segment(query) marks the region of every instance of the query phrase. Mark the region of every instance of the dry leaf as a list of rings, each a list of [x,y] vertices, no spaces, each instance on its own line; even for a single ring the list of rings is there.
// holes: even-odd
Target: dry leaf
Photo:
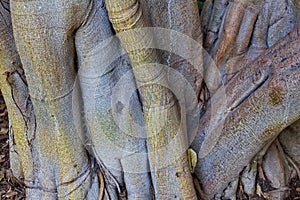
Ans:
[[[263,197],[263,193],[261,188],[259,184],[257,184],[256,192],[259,197]]]
[[[0,155],[0,163],[4,162],[5,161],[4,157],[5,159],[5,155]]]
[[[264,193],[262,190],[260,185],[258,183],[257,185],[256,192],[258,196],[268,200],[270,199],[270,194],[268,193]]]
[[[0,111],[3,111],[6,107],[6,105],[5,104],[1,104],[0,107]]]
[[[18,194],[16,191],[10,191],[6,193],[5,197],[8,198],[12,197]]]
[[[7,134],[9,129],[7,128],[1,128],[0,133],[1,134]]]
[[[8,113],[6,108],[3,113],[0,113],[0,117],[5,117]]]
[[[197,163],[197,154],[193,149],[189,148],[188,151],[188,160],[190,167],[192,173],[194,173],[195,168]]]
[[[102,172],[99,172],[98,175],[100,182],[100,192],[98,200],[102,200],[104,197],[104,188],[105,190],[104,185],[104,178]]]

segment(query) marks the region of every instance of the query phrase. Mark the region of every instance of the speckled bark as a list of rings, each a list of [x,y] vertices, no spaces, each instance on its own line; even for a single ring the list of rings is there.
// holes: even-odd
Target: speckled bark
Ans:
[[[164,87],[168,84],[168,76],[166,68],[162,67],[158,64],[162,59],[158,54],[158,50],[148,49],[150,43],[155,41],[155,36],[150,33],[142,33],[137,31],[144,27],[160,24],[162,26],[168,24],[158,15],[148,10],[155,9],[154,12],[165,7],[161,5],[153,5],[153,2],[144,2],[142,7],[139,2],[135,0],[125,1],[117,1],[107,0],[106,4],[111,21],[117,33],[132,30],[129,33],[121,35],[120,40],[127,51],[132,63],[133,69],[142,98],[144,115],[146,122],[147,132],[149,140],[150,158],[150,164],[152,172],[152,178],[154,186],[156,199],[197,199],[187,160],[187,156],[184,150],[186,139],[185,130],[181,130],[180,123],[180,115],[178,103],[175,96],[168,87]],[[179,3],[170,1],[164,5],[168,5],[168,13],[165,14],[171,19],[173,12],[178,13],[178,21],[172,19],[168,27],[180,30],[182,27],[175,24],[185,24],[185,20],[179,18],[185,16],[184,9],[190,4],[190,12],[193,13],[196,8],[196,0],[191,3],[183,2]],[[172,141],[176,134],[180,135],[181,140],[176,140],[173,145],[167,152],[161,150]],[[169,54],[168,66],[172,66],[173,60]],[[151,23],[151,19],[157,19],[157,24]],[[179,152],[184,152],[183,154],[178,157]],[[153,18],[147,18],[151,13]],[[167,165],[167,160],[172,161]],[[181,61],[177,60],[179,66]],[[197,18],[196,14],[192,16]]]
[[[37,151],[33,153],[34,158],[29,158],[27,162],[39,163],[39,166],[30,166],[23,171],[26,173],[33,170],[36,174],[35,177],[31,177],[26,183],[28,187],[27,195],[27,199],[93,199],[97,198],[99,188],[96,175],[93,171],[92,162],[89,158],[86,151],[81,142],[72,117],[72,92],[75,76],[75,60],[74,35],[75,29],[80,26],[88,10],[89,3],[84,1],[62,3],[59,1],[11,1],[11,11],[14,33],[16,44],[24,69],[28,84],[29,91],[35,115],[35,122],[34,149]],[[17,144],[17,146],[27,145],[23,142],[25,144]]]
[[[111,199],[118,199],[123,197],[130,199],[152,199],[153,195],[149,171],[149,165],[147,156],[146,141],[145,137],[141,137],[142,133],[135,129],[135,123],[143,126],[144,122],[142,114],[141,103],[135,90],[136,87],[128,57],[125,55],[119,59],[118,56],[123,54],[120,42],[115,36],[113,39],[113,30],[110,24],[105,6],[103,1],[92,1],[90,11],[85,22],[76,33],[75,41],[78,60],[79,74],[78,78],[83,102],[83,113],[85,120],[84,125],[88,130],[88,134],[85,142],[87,147],[92,149],[94,155],[102,168],[107,181],[108,192]],[[125,82],[126,86],[122,85],[120,89],[116,89],[118,83],[123,75],[127,77]],[[130,102],[124,102],[129,92],[134,92],[130,95]],[[122,122],[117,121],[116,115],[123,115]],[[136,156],[136,153],[140,155],[144,152],[144,156]],[[128,103],[130,110],[125,109]],[[130,88],[135,88],[131,91]]]
[[[292,93],[291,89],[299,87],[299,60],[297,54],[299,54],[299,30],[287,36],[297,25],[295,6],[296,1],[279,1],[207,1],[202,12],[202,19],[204,35],[204,46],[212,56],[216,63],[205,62],[205,80],[213,98],[208,105],[208,110],[201,121],[200,131],[196,141],[192,146],[199,150],[200,159],[196,170],[205,191],[209,197],[218,199],[222,197],[237,198],[236,192],[241,183],[245,186],[244,191],[250,196],[255,194],[256,185],[257,165],[260,165],[263,157],[271,143],[282,130],[299,118],[299,110],[293,109],[299,106],[299,95],[296,90]],[[279,160],[279,150],[274,143],[267,154],[270,159],[278,158],[277,163],[280,166],[285,163],[284,159]],[[230,13],[238,8],[241,17]],[[271,167],[269,172],[277,170],[281,167]],[[282,170],[274,180],[280,179]],[[235,181],[240,174],[240,182]],[[278,193],[280,199],[285,196]],[[264,164],[265,169],[270,165]],[[266,50],[272,46],[273,50]],[[216,64],[216,68],[212,67]]]
[[[33,169],[37,170],[39,163],[34,161],[32,157],[35,157],[36,149],[34,149],[35,137],[36,134],[35,129],[35,117],[28,91],[27,85],[22,67],[21,62],[15,47],[9,10],[9,1],[1,1],[0,9],[1,17],[1,23],[0,28],[1,32],[0,45],[0,63],[1,77],[0,81],[1,91],[5,99],[9,114],[10,124],[10,157],[11,167],[15,176],[22,179],[25,178],[25,182],[34,179],[36,175]],[[22,152],[21,154],[17,152]]]
[[[229,182],[239,175],[242,170],[262,148],[276,138],[282,130],[300,118],[299,101],[299,89],[300,84],[299,80],[299,55],[300,51],[299,40],[299,30],[296,30],[269,50],[265,54],[243,69],[226,85],[218,90],[210,101],[216,105],[211,106],[205,114],[201,122],[204,126],[200,127],[198,142],[193,146],[198,149],[200,157],[199,164],[196,170],[197,175],[201,182],[205,192],[211,196],[223,190]],[[199,143],[201,137],[205,137],[200,150]],[[217,107],[219,112],[214,112],[213,106]],[[216,121],[219,126],[214,126]]]
[[[197,5],[197,2],[193,0],[189,2],[173,0],[161,1],[150,0],[148,1],[140,1],[142,7],[144,11],[145,17],[149,22],[149,26],[158,27],[169,29],[176,31],[190,37],[192,41],[193,40],[202,46],[202,31],[198,28],[201,27],[199,12]],[[181,73],[192,86],[197,96],[199,95],[203,78],[203,66],[202,59],[198,60],[192,57],[194,55],[196,48],[193,43],[186,42],[183,46],[178,46],[181,44],[179,40],[170,34],[168,39],[171,41],[171,50],[179,48],[184,50],[190,56],[189,59],[193,59],[196,64],[192,65],[186,60],[184,60],[188,58],[183,58],[177,55],[173,52],[162,52],[158,50],[162,58],[161,62],[166,65],[176,70]],[[196,56],[202,57],[201,53]]]
[[[13,40],[7,1],[3,0],[0,9],[1,14],[0,29],[0,58],[1,76],[0,85],[6,101],[12,125],[11,140],[15,142],[17,151],[21,153],[11,165],[26,179],[28,199],[97,199],[99,183],[92,171],[93,165],[84,148],[84,144],[100,165],[106,179],[106,188],[111,199],[125,198],[132,199],[153,199],[147,158],[137,159],[135,154],[147,152],[145,139],[137,138],[144,133],[137,133],[134,124],[147,125],[152,176],[156,199],[197,199],[185,152],[180,158],[175,156],[185,148],[185,131],[179,126],[182,116],[176,96],[160,83],[167,85],[168,70],[155,63],[159,62],[179,71],[192,86],[198,98],[202,82],[202,62],[193,67],[183,58],[170,52],[144,49],[153,38],[151,34],[140,35],[129,34],[119,38],[128,53],[142,98],[145,123],[142,116],[140,99],[134,92],[130,102],[131,110],[126,110],[121,101],[114,105],[113,93],[117,93],[120,99],[126,99],[127,91],[114,89],[124,74],[128,74],[127,87],[136,88],[128,57],[116,58],[121,49],[119,41],[107,39],[113,35],[103,0],[47,1],[15,0],[11,2],[15,38],[27,79],[24,74]],[[255,193],[256,178],[260,166],[273,188],[281,190],[299,170],[299,164],[297,147],[299,143],[298,124],[300,109],[299,29],[286,37],[299,23],[299,2],[290,0],[250,0],[244,1],[208,0],[202,12],[202,29],[204,33],[204,45],[216,63],[205,62],[205,81],[212,97],[207,106],[207,110],[200,122],[199,134],[192,146],[198,153],[199,157],[196,173],[208,198],[236,198],[236,192],[240,186],[249,197]],[[106,0],[111,22],[117,32],[150,26],[169,28],[185,34],[201,44],[202,37],[196,1],[189,2],[173,0],[163,1],[144,1],[130,0],[122,1]],[[176,141],[168,152],[160,153],[156,151],[169,143],[179,131],[183,141]],[[271,194],[272,198],[283,199],[287,193],[276,191]],[[123,114],[123,127],[119,127],[114,114]],[[79,73],[79,84],[74,87],[77,69]],[[173,161],[171,165],[161,168],[166,160]],[[74,110],[83,115],[73,119]],[[142,49],[129,52],[133,45]],[[192,44],[186,44],[186,50],[192,49]],[[279,137],[275,140],[279,133],[288,126]],[[22,174],[17,162],[21,163]],[[177,49],[175,42],[170,45]],[[283,37],[287,38],[276,44]]]
[[[206,71],[205,76],[205,81],[212,95],[217,90],[220,85],[224,84],[245,65],[255,59],[265,51],[297,26],[297,15],[295,3],[298,2],[293,0],[285,1],[281,0],[271,1],[257,0],[239,1],[217,0],[217,1],[207,0],[202,13],[202,28],[204,35],[204,47],[213,58],[214,63],[206,63],[205,67]],[[211,65],[216,65],[218,71],[213,67]]]

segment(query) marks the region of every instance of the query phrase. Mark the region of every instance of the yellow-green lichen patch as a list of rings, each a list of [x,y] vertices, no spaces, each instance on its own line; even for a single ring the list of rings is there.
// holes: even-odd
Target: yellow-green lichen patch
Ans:
[[[283,99],[282,95],[277,92],[278,91],[272,90],[269,94],[269,98],[272,105],[275,106],[281,105],[283,101]]]
[[[263,141],[265,141],[267,139],[273,137],[271,136],[276,136],[273,134],[275,134],[279,131],[277,130],[283,129],[281,128],[285,126],[284,125],[282,122],[278,122],[280,123],[277,123],[270,127],[266,128],[262,134],[260,135],[259,139]]]

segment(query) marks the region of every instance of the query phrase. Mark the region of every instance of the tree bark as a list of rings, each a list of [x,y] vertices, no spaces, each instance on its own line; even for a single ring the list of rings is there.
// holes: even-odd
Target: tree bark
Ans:
[[[184,135],[184,130],[179,126],[180,122],[180,114],[178,109],[178,103],[173,94],[168,87],[167,77],[167,73],[166,69],[158,65],[160,58],[156,50],[146,48],[150,47],[148,43],[154,40],[153,35],[137,31],[149,25],[146,19],[141,6],[138,1],[133,0],[131,1],[105,1],[111,21],[117,33],[125,31],[132,30],[119,37],[127,52],[130,58],[133,69],[142,98],[144,115],[146,122],[146,129],[148,137],[150,156],[150,163],[156,199],[197,199],[195,190],[193,186],[193,181],[190,172],[186,153],[177,157],[179,151],[181,152],[185,145]],[[178,130],[181,138],[174,143],[174,149],[168,149],[169,152],[161,152],[161,149],[171,141],[176,135]],[[165,164],[166,157],[171,160],[171,164]]]
[[[233,180],[254,157],[260,150],[274,140],[282,130],[297,120],[300,116],[299,104],[300,94],[298,89],[300,85],[299,78],[300,69],[297,63],[299,63],[299,30],[296,30],[269,50],[265,54],[249,65],[244,67],[230,82],[218,90],[211,99],[208,109],[200,122],[203,126],[200,127],[198,138],[192,147],[198,151],[200,157],[199,164],[196,168],[196,174],[202,184],[204,191],[211,197],[224,189],[229,182]]]
[[[294,1],[250,1],[244,2],[236,1],[232,2],[224,1],[207,1],[202,12],[202,24],[204,35],[204,46],[212,56],[214,63],[209,60],[205,60],[205,80],[210,91],[212,98],[206,107],[208,107],[207,112],[201,120],[199,135],[192,146],[199,150],[200,158],[196,171],[204,190],[208,193],[210,198],[220,198],[231,190],[232,197],[236,198],[237,190],[233,188],[238,186],[239,181],[234,178],[225,180],[221,177],[229,178],[232,172],[235,177],[252,176],[251,180],[246,183],[244,179],[240,181],[245,183],[245,190],[253,195],[256,185],[257,166],[268,148],[279,132],[298,119],[298,111],[292,110],[299,105],[297,93],[290,93],[295,99],[290,102],[290,96],[286,95],[294,87],[299,87],[297,70],[293,71],[294,66],[299,62],[297,57],[290,56],[293,52],[298,53],[299,46],[296,42],[299,32],[295,31],[291,35],[285,36],[296,27],[297,22]],[[274,56],[279,56],[283,59],[283,66],[288,64],[284,62],[286,58],[292,63],[285,68],[286,72],[280,71],[282,67],[272,67],[270,71],[263,67],[267,65],[282,65]],[[280,112],[270,100],[277,96],[271,93],[276,90],[280,96],[284,95]],[[258,138],[268,130],[271,134],[257,140],[251,138]],[[283,78],[276,80],[272,77],[277,74]],[[287,86],[280,85],[280,80],[285,80]],[[236,9],[241,11],[240,16],[236,15]],[[266,154],[274,154],[275,151],[271,150]],[[295,46],[289,47],[291,40]],[[278,123],[276,131],[275,124],[276,118]],[[289,72],[295,77],[290,79]],[[276,44],[280,39],[285,37],[285,39]],[[234,161],[230,164],[225,164],[231,162],[231,156]],[[274,81],[273,87],[269,81]],[[272,46],[273,50],[266,50]],[[247,146],[248,142],[254,145]],[[266,97],[265,102],[260,101]],[[277,112],[276,117],[272,116]],[[225,174],[218,174],[218,171]],[[268,105],[264,103],[269,101]]]
[[[92,154],[94,155],[102,169],[107,182],[107,190],[111,199],[117,199],[126,196],[130,199],[152,199],[153,195],[149,170],[145,137],[142,137],[142,130],[137,128],[135,124],[144,124],[141,107],[141,103],[136,92],[136,87],[134,78],[128,58],[123,54],[122,49],[117,37],[113,37],[113,31],[109,21],[106,9],[104,5],[104,1],[92,1],[92,7],[85,22],[76,33],[75,39],[78,62],[78,80],[80,87],[77,92],[83,98],[83,110],[84,124],[88,130],[87,136],[84,140],[87,147],[92,149]],[[129,102],[124,102],[129,92],[133,92],[130,96]],[[123,83],[125,79],[125,83],[118,90],[118,85]],[[115,120],[121,115],[122,121]],[[79,101],[75,108],[81,106]]]
[[[34,129],[34,134],[28,138],[29,143],[34,139],[35,144],[28,144],[21,140],[17,145],[21,147],[27,145],[36,151],[31,154],[25,153],[32,157],[25,160],[30,163],[38,164],[38,166],[26,166],[22,171],[27,172],[34,171],[35,175],[28,175],[26,184],[28,189],[27,194],[27,199],[93,199],[97,198],[99,189],[96,175],[93,171],[93,160],[90,160],[81,142],[74,124],[74,120],[72,116],[72,93],[75,76],[75,60],[74,37],[72,34],[77,27],[79,27],[88,8],[87,4],[82,2],[76,6],[73,1],[62,5],[59,1],[53,2],[49,5],[48,1],[11,1],[11,10],[15,41],[24,68],[30,96],[35,116]],[[77,15],[70,15],[75,12]],[[30,13],[36,13],[34,16]]]
[[[1,70],[1,91],[5,100],[9,113],[10,125],[14,127],[14,129],[10,128],[10,148],[11,150],[10,155],[11,167],[15,175],[19,178],[24,178],[28,181],[32,176],[34,167],[32,161],[33,154],[30,143],[35,139],[35,119],[30,98],[28,92],[27,84],[25,78],[20,59],[16,50],[12,32],[11,20],[9,10],[9,1],[2,1],[0,6],[1,20],[1,49],[0,53],[1,63],[0,62]],[[17,152],[16,143],[18,144],[18,150],[25,153],[20,154]],[[22,168],[26,169],[25,173],[24,175],[20,165],[22,161]]]
[[[0,7],[0,88],[5,98],[12,127],[10,137],[12,150],[11,157],[13,172],[25,180],[28,199],[98,199],[99,185],[95,167],[96,161],[105,177],[105,189],[110,199],[198,199],[186,151],[192,136],[190,124],[194,122],[181,107],[192,98],[182,85],[173,86],[171,68],[181,73],[191,87],[196,98],[189,109],[201,114],[198,133],[192,145],[199,157],[194,174],[200,180],[202,198],[217,199],[225,198],[234,199],[240,189],[251,198],[257,191],[257,177],[265,177],[275,189],[269,195],[273,198],[284,199],[288,193],[282,191],[299,170],[299,163],[297,147],[299,143],[300,70],[299,66],[300,28],[289,34],[299,23],[299,6],[297,1],[287,0],[245,1],[207,0],[200,20],[196,1],[189,2],[172,0],[164,1],[113,0],[63,1],[42,1],[12,0],[10,8],[8,0],[2,0]],[[171,29],[189,37],[191,42],[181,46],[188,58],[176,53],[180,41],[176,41],[176,33],[171,32],[165,39],[171,43],[169,49],[153,49],[162,38],[153,31],[145,32],[149,26]],[[194,42],[202,44],[202,30],[204,34],[204,46],[213,60],[199,54],[200,59],[193,59]],[[212,98],[202,106],[203,101],[210,97],[204,95],[205,84]],[[183,94],[178,97],[172,88],[176,88]],[[114,28],[120,40],[114,37]],[[171,144],[171,148],[164,148]]]

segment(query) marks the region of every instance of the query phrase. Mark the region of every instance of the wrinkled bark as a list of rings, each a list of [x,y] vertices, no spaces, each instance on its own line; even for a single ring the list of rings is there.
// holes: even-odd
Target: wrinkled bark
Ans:
[[[187,159],[187,155],[185,151],[187,140],[186,132],[179,126],[181,116],[178,101],[170,89],[168,81],[168,70],[159,64],[162,58],[159,55],[157,50],[148,48],[152,47],[155,42],[155,35],[141,31],[143,27],[155,25],[161,26],[166,24],[178,31],[183,28],[175,24],[184,22],[182,17],[189,15],[183,12],[185,7],[190,8],[192,17],[198,17],[193,14],[197,6],[196,1],[189,5],[191,3],[181,3],[170,1],[166,3],[168,7],[168,12],[173,12],[177,9],[178,22],[174,18],[170,24],[166,23],[159,15],[148,19],[147,15],[156,14],[147,11],[147,4],[140,5],[138,1],[106,1],[110,19],[117,33],[127,31],[119,37],[130,58],[133,69],[142,99],[144,116],[146,121],[146,128],[148,139],[150,158],[150,164],[156,199],[197,199]],[[161,150],[173,140],[174,140],[173,148],[166,151]],[[162,9],[163,5],[151,5],[155,3],[150,1],[148,6],[153,8]],[[174,58],[169,55],[167,62],[168,66],[173,66]],[[179,66],[183,62],[177,59],[175,65]],[[201,76],[193,85],[201,83]],[[155,23],[151,24],[150,19],[154,19]],[[172,13],[168,13],[168,18],[172,17]],[[174,139],[178,133],[180,139]],[[183,67],[184,72],[189,70]],[[169,6],[174,6],[169,10]]]
[[[218,90],[212,98],[208,109],[200,123],[204,125],[200,127],[199,138],[204,137],[203,145],[199,145],[199,140],[192,146],[198,150],[200,158],[196,173],[202,184],[205,192],[211,196],[223,190],[229,182],[235,178],[260,150],[274,140],[282,130],[300,118],[299,102],[300,104],[299,81],[300,69],[298,65],[300,49],[299,42],[299,30],[296,30],[279,43],[269,50],[265,54],[249,65],[244,68],[226,85]],[[214,105],[218,109],[214,113]]]
[[[76,33],[75,41],[78,60],[80,91],[76,91],[82,96],[83,102],[83,107],[84,123],[88,131],[85,141],[87,147],[92,149],[93,154],[102,168],[107,181],[107,190],[111,199],[117,199],[125,196],[129,199],[152,199],[152,194],[151,179],[150,179],[146,145],[146,139],[140,136],[142,131],[135,128],[135,123],[144,124],[141,108],[141,104],[135,90],[130,95],[130,102],[124,102],[128,94],[130,88],[136,88],[130,65],[127,56],[117,58],[123,54],[121,46],[117,38],[113,36],[113,31],[108,18],[107,12],[102,1],[92,1],[91,9],[85,22]],[[116,89],[122,75],[126,75],[126,88]],[[116,121],[116,115],[122,113],[123,118],[121,122]],[[129,104],[130,110],[124,109],[125,105]],[[135,154],[143,154],[145,155],[139,157]],[[126,126],[119,126],[122,124]]]
[[[8,1],[2,0],[0,7],[1,16],[0,27],[0,86],[8,107],[11,124],[11,149],[16,149],[11,155],[14,174],[23,177],[27,186],[27,199],[98,199],[99,187],[93,159],[98,163],[106,181],[105,189],[111,199],[197,199],[186,151],[191,135],[188,123],[192,123],[180,107],[191,98],[182,86],[174,86],[184,94],[176,97],[169,82],[171,68],[181,73],[193,89],[197,100],[190,106],[197,113],[199,107],[207,110],[200,120],[198,134],[192,146],[199,156],[195,171],[204,192],[203,198],[236,199],[240,190],[250,197],[254,197],[258,191],[257,177],[268,180],[274,190],[269,193],[259,194],[282,200],[288,194],[287,185],[290,179],[299,175],[299,117],[300,81],[299,54],[300,50],[299,29],[288,35],[299,23],[299,1],[260,1],[231,1],[223,0],[207,1],[202,14],[202,29],[196,2],[170,0],[166,1],[107,0],[105,5],[104,0],[78,1],[33,1],[15,0],[11,2],[13,26],[19,57],[13,40]],[[174,51],[177,47],[176,34],[170,34],[166,40],[171,42],[169,52],[164,49],[151,49],[160,38],[151,32],[139,31],[146,26],[163,27],[183,33],[202,44],[202,30],[204,35],[204,46],[214,60],[204,60],[204,81],[211,95],[211,100],[202,107],[203,96],[202,83],[203,79],[202,59],[196,60],[194,66]],[[181,46],[193,56],[193,42]],[[137,86],[141,95],[141,100],[137,92],[132,92],[128,101],[128,88],[135,90]],[[109,19],[122,42],[115,37]],[[164,147],[172,142],[172,148],[164,151]],[[127,52],[129,59],[124,54],[121,43]]]
[[[57,170],[63,170],[63,168],[82,168],[86,171],[81,180],[79,179],[74,192],[61,197],[60,198],[69,197],[80,199],[84,197],[89,189],[89,176],[95,176],[90,171],[93,166],[90,162],[80,160],[81,155],[85,153],[79,138],[83,140],[88,148],[95,157],[105,172],[107,183],[107,189],[111,198],[116,199],[122,195],[125,184],[129,198],[151,198],[151,186],[147,166],[147,158],[143,160],[134,160],[129,157],[136,152],[146,152],[145,139],[137,139],[120,131],[114,121],[111,108],[111,98],[113,87],[117,82],[122,74],[126,73],[130,67],[125,58],[118,59],[110,66],[110,60],[105,60],[106,66],[102,63],[104,59],[112,58],[113,49],[105,54],[105,47],[116,47],[118,42],[114,40],[110,43],[106,44],[113,33],[108,20],[107,14],[102,1],[92,1],[88,4],[82,2],[79,7],[70,3],[64,7],[57,2],[51,3],[53,7],[61,8],[61,12],[54,11],[49,13],[45,12],[49,5],[45,2],[36,2],[36,4],[24,2],[15,2],[12,7],[15,20],[15,34],[18,39],[19,49],[25,68],[29,77],[31,92],[39,117],[49,123],[36,122],[39,126],[49,126],[39,128],[45,132],[44,138],[39,136],[42,143],[39,150],[46,161],[52,157],[58,157],[62,163],[58,163]],[[55,184],[47,180],[54,175],[47,167],[52,167],[55,163],[44,162],[47,166],[38,167],[44,171],[45,184],[39,187],[44,188],[52,186],[55,194],[55,188],[61,185],[72,188],[74,184],[68,179],[66,184]],[[29,15],[18,13],[18,8],[24,5],[28,6],[27,13],[42,10],[40,14],[26,20]],[[142,123],[140,104],[136,95],[133,99],[134,113]],[[64,141],[71,144],[59,144],[60,139],[57,135],[47,136],[46,131],[54,132],[70,138]],[[95,183],[87,198],[95,198],[97,194],[97,179]],[[133,161],[142,168],[143,174],[132,174],[137,165],[131,165]],[[83,117],[69,118],[60,118],[64,116],[72,116],[76,111],[83,112]],[[75,83],[75,67],[79,68],[79,76],[80,84]],[[46,16],[54,20],[45,25],[42,19]],[[54,140],[58,146],[47,146],[48,140]],[[63,155],[64,151],[72,154],[69,162],[65,161],[70,155]],[[73,12],[86,7],[86,10],[74,15]],[[127,130],[131,129],[130,117],[128,117]],[[58,172],[59,179],[64,178],[64,172]],[[75,65],[75,49],[78,62],[78,66]],[[80,156],[73,163],[72,156],[76,156]],[[22,23],[31,23],[32,21],[40,23],[26,25]],[[84,128],[88,129],[85,135],[81,132]],[[86,102],[82,107],[81,97]],[[128,81],[134,85],[134,78]],[[62,128],[54,130],[55,125]],[[34,198],[28,193],[27,198]],[[53,181],[62,181],[52,178]],[[52,151],[57,150],[57,155]],[[52,198],[57,198],[54,193]],[[50,124],[54,118],[54,124]],[[62,22],[57,19],[66,20]],[[79,150],[84,151],[79,154]],[[47,198],[44,194],[42,198]]]
[[[296,27],[297,22],[294,1],[235,1],[231,2],[223,1],[207,1],[202,12],[202,18],[204,37],[204,46],[216,62],[206,61],[205,80],[210,91],[212,98],[208,104],[208,110],[201,120],[199,134],[192,147],[199,151],[200,159],[196,168],[197,175],[203,187],[209,198],[236,198],[239,187],[244,187],[243,191],[249,196],[255,196],[257,169],[264,163],[263,168],[268,170],[278,180],[281,176],[278,170],[278,177],[274,175],[277,167],[265,164],[268,156],[279,155],[275,144],[270,144],[282,130],[299,118],[299,110],[293,108],[299,107],[299,95],[296,90],[299,86],[298,61],[299,45],[299,30],[287,36],[286,35]],[[276,193],[275,189],[272,194],[274,198],[283,199],[287,192]],[[272,156],[276,158],[278,166],[282,166],[285,162],[283,156]],[[286,36],[279,44],[274,45],[277,41]],[[235,10],[243,11],[237,15]],[[281,111],[278,107],[280,98]],[[270,46],[274,50],[267,50]],[[242,177],[238,180],[233,177]],[[272,66],[269,70],[268,65]],[[292,88],[296,89],[293,93]]]
[[[206,63],[205,81],[212,95],[222,84],[224,84],[242,68],[246,65],[254,60],[267,49],[284,37],[296,27],[297,23],[297,19],[294,1],[290,0],[286,1],[279,0],[275,1],[232,1],[222,0],[215,1],[208,0],[205,4],[202,14],[202,27],[204,34],[204,47],[212,57],[214,62]]]
[[[31,144],[35,138],[35,115],[34,117],[32,106],[28,92],[27,84],[24,75],[20,59],[17,53],[13,37],[9,8],[9,1],[2,1],[0,6],[1,20],[1,34],[0,57],[1,61],[0,65],[1,69],[1,77],[0,81],[1,91],[5,100],[9,113],[10,125],[14,127],[14,129],[10,128],[10,157],[11,167],[16,177],[28,180],[33,176],[34,163],[31,163],[33,155]],[[22,168],[26,169],[25,174],[23,174],[20,164],[22,163]],[[17,151],[16,144],[18,144],[18,149]],[[18,151],[23,152],[21,155]]]
[[[27,199],[95,199],[98,195],[98,186],[97,177],[93,170],[93,161],[90,160],[79,138],[72,115],[72,91],[75,78],[75,60],[74,37],[72,34],[76,28],[80,26],[83,20],[88,5],[83,3],[76,5],[72,2],[68,4],[62,4],[58,1],[50,3],[46,1],[11,1],[11,10],[15,41],[24,69],[35,116],[35,124],[33,135],[28,140],[30,143],[33,139],[35,144],[28,144],[21,140],[16,146],[20,147],[27,145],[35,150],[32,154],[26,153],[33,158],[26,158],[27,162],[34,164],[38,166],[23,166],[23,171],[26,173],[33,171],[33,175],[29,175],[25,178],[28,189],[27,194]],[[71,17],[75,10],[77,16]],[[35,15],[31,14],[34,11]]]

